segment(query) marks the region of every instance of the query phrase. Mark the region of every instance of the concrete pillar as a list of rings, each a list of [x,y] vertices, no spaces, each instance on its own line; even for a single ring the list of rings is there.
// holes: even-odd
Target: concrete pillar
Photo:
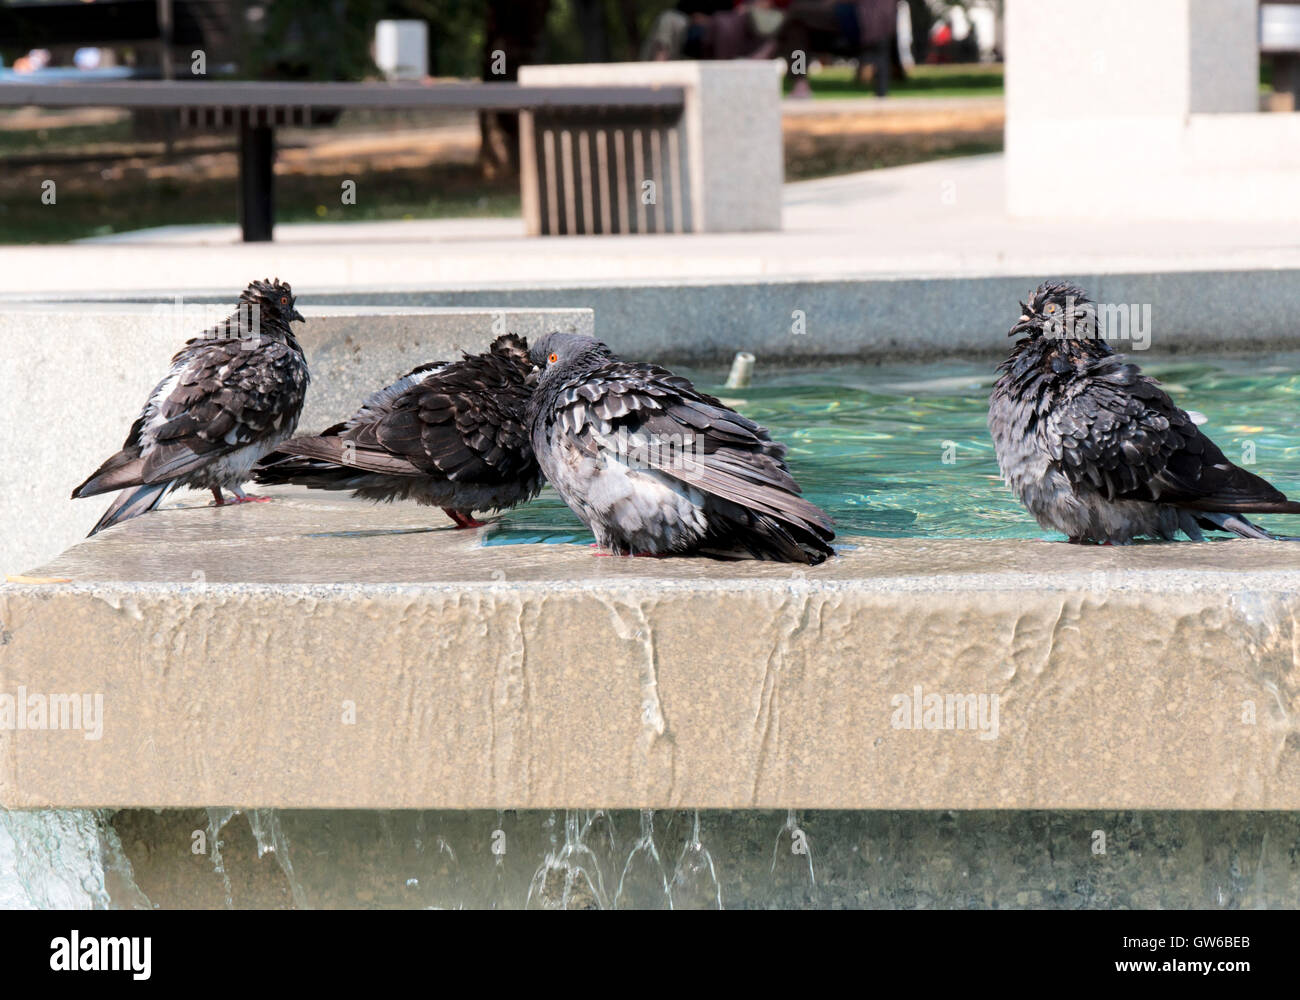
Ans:
[[[1300,165],[1300,126],[1293,116],[1259,113],[1259,15],[1256,0],[1008,0],[1006,15],[1007,55],[1007,208],[1013,216],[1070,219],[1144,219],[1250,221],[1300,220],[1300,191],[1291,179]]]
[[[1251,112],[1257,110],[1258,64],[1257,3],[1253,0],[1034,0],[1009,0],[1006,11],[1008,115],[1036,117],[1064,115],[1074,118],[1214,112]]]

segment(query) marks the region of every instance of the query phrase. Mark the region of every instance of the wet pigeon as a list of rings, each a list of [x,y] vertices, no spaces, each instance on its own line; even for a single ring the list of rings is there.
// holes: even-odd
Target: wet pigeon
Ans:
[[[565,501],[593,531],[599,544],[615,553],[657,555],[696,553],[724,558],[755,558],[817,565],[833,553],[831,519],[799,495],[800,489],[784,464],[785,447],[770,440],[767,430],[693,387],[688,380],[657,366],[621,361],[603,343],[588,337],[552,332],[533,347],[531,356],[543,369],[528,410],[529,431],[543,472]]]
[[[295,432],[309,382],[307,363],[289,324],[305,320],[297,311],[291,286],[276,279],[252,282],[240,296],[238,309],[225,320],[191,340],[174,356],[168,375],[154,389],[120,450],[72,493],[73,499],[123,490],[89,534],[155,509],[176,487],[211,490],[217,505],[265,499],[245,494],[241,488],[255,462]],[[223,488],[234,493],[233,501],[223,498]]]
[[[526,432],[524,412],[535,376],[525,339],[512,335],[499,336],[485,354],[463,356],[463,360],[422,365],[368,398],[354,416],[317,436],[295,438],[264,459],[254,474],[257,482],[265,484],[291,483],[317,489],[354,491],[354,495],[377,501],[413,499],[422,504],[441,507],[460,529],[481,526],[471,515],[476,510],[500,510],[536,497],[543,481]]]
[[[1096,335],[1096,310],[1080,287],[1066,282],[1044,282],[1031,295],[1010,335],[1024,335],[1003,363],[990,400],[989,425],[1004,479],[1043,528],[1063,532],[1071,542],[1127,543],[1138,535],[1173,540],[1179,531],[1199,542],[1203,530],[1227,531],[1247,538],[1274,538],[1242,515],[1249,513],[1300,513],[1300,503],[1292,502],[1263,479],[1231,463],[1154,380],[1113,351],[1105,339]]]

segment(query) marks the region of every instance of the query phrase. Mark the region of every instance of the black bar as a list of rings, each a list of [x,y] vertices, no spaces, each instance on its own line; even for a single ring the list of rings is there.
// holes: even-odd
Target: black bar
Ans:
[[[274,130],[268,125],[254,125],[246,117],[241,124],[239,151],[239,218],[244,242],[267,242],[273,239],[274,211]]]
[[[219,971],[235,982],[254,976],[267,987],[303,994],[326,986],[331,994],[357,986],[373,994],[377,978],[406,968],[436,940],[439,954],[456,957],[481,947],[485,936],[509,935],[511,966],[524,970],[539,967],[573,940],[571,922],[583,916],[583,935],[595,960],[583,963],[593,977],[618,975],[629,926],[637,925],[659,934],[710,934],[725,923],[748,940],[816,941],[827,945],[819,968],[859,977],[873,963],[919,993],[968,992],[962,984],[992,983],[1015,992],[1041,992],[1066,979],[1072,988],[1126,984],[1125,992],[1157,992],[1163,983],[1182,996],[1192,981],[1206,982],[1215,995],[1285,996],[1295,981],[1293,913],[1254,911],[924,911],[848,913],[624,913],[610,919],[584,914],[547,920],[521,913],[385,912],[343,911],[289,913],[266,911],[188,911],[0,912],[7,995],[40,996],[51,983],[100,991],[115,982],[133,989],[147,983],[172,992],[193,988],[196,972],[216,979]],[[743,968],[761,985],[785,968],[792,975],[807,973],[806,949],[769,946],[759,962]],[[125,959],[85,972],[88,939],[121,941],[112,953]],[[704,959],[684,964],[702,982],[735,982],[735,971]],[[216,966],[211,942],[225,939],[235,944]],[[1192,962],[1211,968],[1193,971],[1180,966]]]

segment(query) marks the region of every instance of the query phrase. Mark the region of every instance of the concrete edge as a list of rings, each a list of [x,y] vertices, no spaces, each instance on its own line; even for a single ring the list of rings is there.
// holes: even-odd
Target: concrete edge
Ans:
[[[796,364],[846,360],[880,361],[1003,356],[1008,346],[1004,335],[1016,318],[1016,303],[1054,270],[1036,274],[958,276],[933,274],[673,280],[479,284],[472,288],[433,285],[417,288],[360,289],[344,292],[302,289],[303,302],[323,307],[412,308],[516,309],[591,308],[599,317],[600,336],[628,355],[669,364],[715,364],[727,361],[738,349]],[[1082,283],[1098,302],[1150,304],[1152,320],[1150,347],[1153,352],[1286,350],[1300,345],[1300,330],[1294,319],[1300,268],[1246,270],[1074,271],[1059,273]],[[93,302],[170,302],[172,295],[143,292],[129,296],[80,296]],[[229,293],[194,292],[186,301],[225,301]],[[1135,342],[1115,341],[1117,349],[1142,355]],[[795,333],[794,312],[802,312],[804,334]]]

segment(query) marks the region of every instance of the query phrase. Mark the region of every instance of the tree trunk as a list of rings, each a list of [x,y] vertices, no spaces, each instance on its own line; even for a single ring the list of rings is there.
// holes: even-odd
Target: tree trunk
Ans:
[[[574,12],[574,20],[583,40],[583,53],[584,61],[590,63],[610,62],[610,51],[606,11],[604,0],[571,0]]]

